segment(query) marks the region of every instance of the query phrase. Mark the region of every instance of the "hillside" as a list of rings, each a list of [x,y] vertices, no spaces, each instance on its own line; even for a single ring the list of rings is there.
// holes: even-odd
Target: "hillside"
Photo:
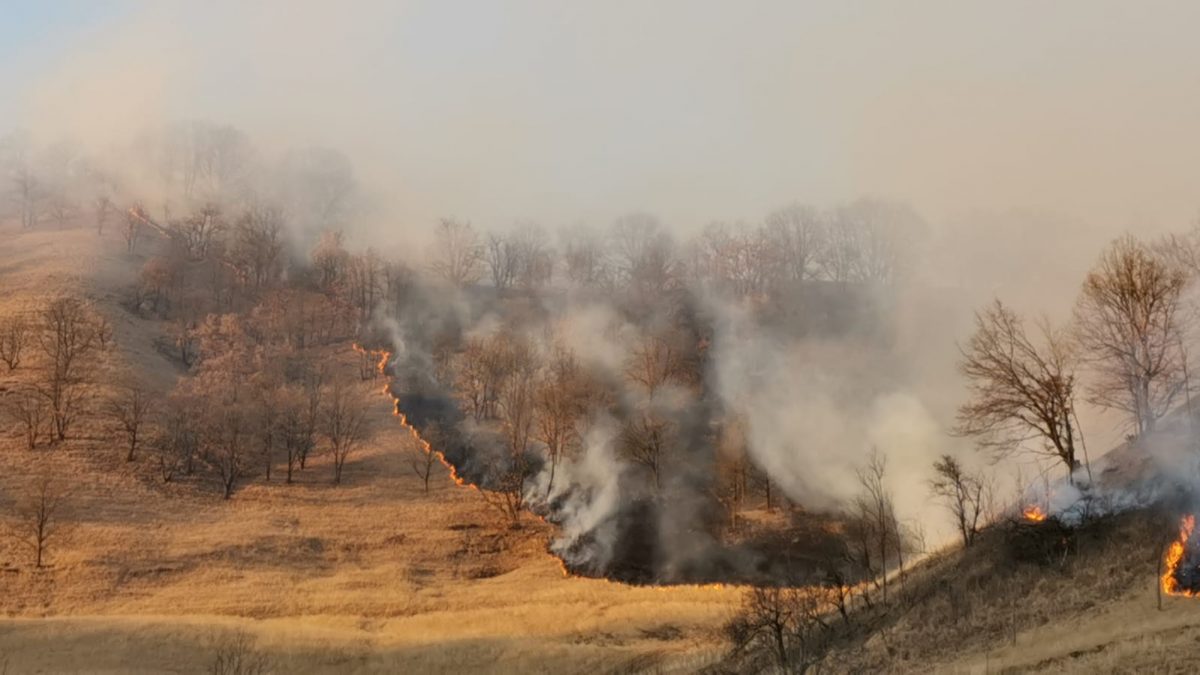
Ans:
[[[25,552],[4,539],[0,548],[0,659],[13,672],[130,672],[204,672],[222,635],[245,630],[281,672],[419,672],[478,669],[520,672],[627,670],[634,664],[702,664],[718,646],[714,635],[738,598],[737,590],[705,588],[634,588],[595,579],[564,578],[557,560],[547,554],[545,526],[531,517],[513,531],[473,491],[455,486],[439,466],[427,496],[410,466],[415,441],[390,415],[390,401],[373,396],[374,436],[350,458],[342,486],[331,486],[326,460],[319,456],[292,484],[251,482],[227,503],[206,479],[182,479],[163,484],[148,458],[126,464],[115,430],[93,413],[80,422],[81,432],[61,445],[25,451],[14,429],[0,436],[0,499],[9,506],[32,477],[46,470],[69,483],[69,531],[51,544],[48,567],[34,571]],[[1,313],[31,307],[50,294],[71,289],[93,299],[113,324],[116,347],[101,366],[106,376],[130,367],[164,392],[179,374],[154,346],[158,325],[131,317],[118,302],[144,260],[127,256],[116,233],[99,238],[88,229],[23,233],[6,224],[0,265]],[[348,345],[329,354],[339,367],[358,368]],[[21,367],[11,375],[0,373],[0,389],[32,375]]]
[[[726,649],[722,626],[738,611],[743,591],[730,587],[637,587],[596,579],[564,576],[559,562],[546,551],[550,527],[530,515],[515,530],[472,489],[456,486],[440,465],[427,495],[410,465],[421,449],[392,415],[388,396],[371,397],[372,437],[349,461],[342,485],[331,485],[329,459],[318,455],[293,483],[250,481],[228,502],[208,477],[192,476],[164,483],[148,456],[126,463],[116,429],[91,409],[79,423],[80,432],[60,445],[25,451],[14,427],[0,436],[0,501],[9,509],[36,476],[48,473],[69,485],[68,529],[52,542],[47,567],[36,570],[10,539],[0,537],[0,660],[12,672],[206,672],[218,651],[242,634],[277,672],[695,672],[706,668],[742,670],[747,663],[721,661]],[[1193,646],[1200,637],[1200,601],[1156,594],[1159,553],[1179,514],[1163,509],[1102,518],[1074,533],[1049,524],[999,523],[968,551],[944,551],[894,579],[888,606],[856,607],[847,622],[831,615],[825,670],[836,672],[1189,672],[1200,665]],[[129,368],[165,393],[182,371],[155,346],[162,325],[133,317],[120,300],[145,258],[126,254],[119,238],[82,229],[25,233],[6,228],[0,283],[5,290],[0,315],[37,306],[44,298],[66,290],[91,299],[112,324],[115,346],[101,357],[98,398],[102,398],[120,373]],[[328,348],[328,362],[354,372],[359,360],[347,344]],[[32,378],[28,367],[0,376],[0,390]],[[1135,451],[1126,445],[1110,464],[1139,466]]]

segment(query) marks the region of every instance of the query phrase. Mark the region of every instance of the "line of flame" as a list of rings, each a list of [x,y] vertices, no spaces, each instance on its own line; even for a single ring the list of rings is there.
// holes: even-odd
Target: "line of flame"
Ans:
[[[1190,597],[1194,597],[1198,594],[1193,590],[1180,587],[1176,574],[1184,556],[1186,545],[1191,538],[1195,527],[1195,516],[1190,513],[1181,518],[1180,523],[1179,538],[1171,543],[1167,550],[1164,560],[1164,571],[1160,579],[1162,591],[1166,594]]]
[[[443,453],[433,448],[408,421],[406,415],[400,410],[398,397],[391,390],[391,378],[385,373],[393,352],[386,350],[370,350],[354,342],[351,347],[359,354],[377,359],[375,370],[386,379],[381,393],[389,397],[393,404],[392,416],[397,417],[402,427],[409,431],[412,436],[423,450],[434,455],[442,465],[446,467],[450,477],[456,485],[479,491],[483,489],[459,475],[455,466],[447,460]],[[657,590],[666,591],[682,586],[704,590],[719,590],[740,587],[733,584],[712,583],[710,584],[679,584],[668,586],[649,586]],[[561,557],[550,553],[551,557],[556,561],[564,577],[574,577]],[[597,580],[610,584],[627,587],[630,585],[608,579],[601,578]],[[532,514],[543,522],[548,522],[544,515]]]

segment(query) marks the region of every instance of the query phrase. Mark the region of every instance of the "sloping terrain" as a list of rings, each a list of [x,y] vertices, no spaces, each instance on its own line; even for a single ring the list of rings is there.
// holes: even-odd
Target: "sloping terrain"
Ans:
[[[563,575],[559,562],[545,551],[549,527],[530,516],[515,530],[475,492],[455,485],[440,466],[427,495],[410,465],[421,449],[390,412],[391,402],[381,394],[372,399],[373,437],[350,458],[342,486],[333,486],[327,458],[318,456],[291,485],[256,478],[224,502],[213,480],[201,474],[163,483],[149,457],[126,463],[117,431],[92,407],[68,442],[28,452],[6,420],[0,428],[0,505],[7,511],[35,477],[48,474],[70,486],[66,527],[51,542],[47,567],[34,570],[27,551],[0,536],[0,662],[11,672],[205,672],[223,646],[241,633],[277,672],[691,672],[719,666],[725,647],[721,629],[742,601],[739,588],[687,586],[654,589]],[[848,622],[833,617],[832,647],[823,669],[836,672],[1194,672],[1200,665],[1200,599],[1157,596],[1157,562],[1179,514],[1166,508],[1098,519],[1079,531],[1067,532],[1055,524],[1001,523],[984,534],[974,547],[933,557],[894,580],[888,605],[859,606]],[[29,310],[57,292],[76,292],[94,301],[113,326],[115,346],[99,358],[96,399],[128,368],[165,393],[182,372],[155,347],[162,326],[130,315],[119,302],[144,259],[126,254],[119,237],[74,229],[28,233],[5,231],[0,259],[0,315]],[[351,372],[359,367],[349,345],[329,349],[328,361]],[[12,374],[0,371],[0,391],[31,379],[35,370],[24,366]],[[1141,466],[1136,453],[1125,446],[1109,464]]]
[[[33,569],[27,552],[5,537],[0,544],[0,659],[16,672],[205,672],[228,633],[245,631],[278,672],[429,672],[471,669],[520,672],[584,672],[678,665],[687,670],[709,661],[719,648],[718,629],[737,602],[738,590],[699,587],[637,588],[595,579],[565,578],[557,561],[546,552],[547,527],[532,517],[513,530],[472,490],[455,486],[440,466],[427,496],[411,467],[416,441],[390,415],[390,402],[382,395],[373,398],[373,438],[350,457],[341,486],[331,485],[332,468],[319,456],[292,483],[252,481],[225,503],[211,478],[193,476],[162,483],[148,457],[126,464],[117,431],[92,409],[65,443],[28,452],[7,420],[0,436],[0,505],[10,506],[35,477],[48,473],[69,486],[67,529],[51,541],[47,568]],[[73,229],[30,233],[4,231],[0,268],[0,314],[35,307],[40,299],[68,290],[92,299],[113,324],[116,345],[97,365],[97,401],[117,374],[129,367],[164,393],[180,373],[155,347],[158,324],[131,317],[118,302],[144,260],[126,254],[118,236]],[[11,374],[0,372],[0,389],[34,377],[33,369],[23,367]],[[349,347],[328,354],[335,367],[358,368]]]

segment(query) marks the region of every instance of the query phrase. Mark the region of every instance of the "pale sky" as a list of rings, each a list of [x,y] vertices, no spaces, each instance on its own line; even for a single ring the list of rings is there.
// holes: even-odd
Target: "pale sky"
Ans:
[[[548,223],[603,222],[626,210],[649,210],[682,228],[714,219],[752,219],[792,199],[828,203],[866,194],[907,200],[933,221],[957,221],[967,212],[1025,208],[1060,213],[1103,228],[1182,227],[1200,205],[1194,164],[1200,156],[1200,2],[803,2],[595,1],[131,3],[0,1],[0,128],[23,126],[50,137],[67,134],[99,148],[159,119],[202,117],[241,126],[266,145],[327,144],[347,150],[397,223],[425,223],[439,215],[456,215],[487,223],[529,218]]]

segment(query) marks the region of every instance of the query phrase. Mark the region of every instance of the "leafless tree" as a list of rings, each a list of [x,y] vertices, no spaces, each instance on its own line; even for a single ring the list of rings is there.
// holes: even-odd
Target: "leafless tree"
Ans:
[[[194,414],[195,404],[174,394],[160,410],[156,426],[157,430],[151,442],[152,448],[156,458],[160,476],[164,482],[172,481],[176,473],[181,471],[186,475],[191,475],[194,471],[194,463],[198,448],[200,434],[196,428],[197,420]]]
[[[200,210],[192,215],[179,220],[170,221],[168,225],[169,229],[174,232],[182,243],[187,256],[193,260],[202,260],[208,257],[216,240],[226,228],[226,224],[222,217],[221,210],[217,205],[210,203],[204,205]]]
[[[132,462],[143,438],[154,404],[153,396],[142,383],[136,380],[131,380],[120,386],[117,392],[107,403],[107,410],[109,415],[125,435],[127,442],[126,462]]]
[[[334,464],[334,484],[340,484],[344,466],[350,454],[366,436],[366,404],[360,390],[336,380],[324,395],[324,405],[321,419],[323,433],[330,443]]]
[[[485,251],[485,260],[490,271],[494,287],[499,290],[510,288],[514,283],[517,276],[519,263],[517,247],[513,238],[509,236],[493,233],[488,235]]]
[[[46,403],[43,398],[34,392],[24,391],[17,391],[10,394],[5,400],[5,409],[9,417],[19,424],[26,442],[27,449],[34,450],[44,431],[48,412]]]
[[[13,511],[14,521],[9,529],[10,536],[17,543],[29,549],[34,557],[35,566],[39,568],[43,566],[50,543],[64,532],[64,522],[68,500],[68,493],[63,485],[48,475],[41,475],[31,479],[25,491],[18,499]]]
[[[980,476],[967,472],[955,458],[949,455],[943,455],[934,465],[935,476],[930,482],[930,488],[933,496],[943,501],[950,512],[960,533],[964,547],[969,547],[974,541],[986,517],[991,492],[989,482]]]
[[[21,364],[23,353],[30,339],[28,322],[22,317],[15,315],[11,315],[0,321],[0,360],[6,364],[9,371],[13,371]]]
[[[41,325],[37,335],[38,342],[47,360],[39,390],[49,403],[55,438],[64,440],[83,393],[81,389],[89,356],[98,346],[99,333],[93,312],[81,301],[68,295],[51,300],[40,314]]]
[[[613,251],[616,269],[626,287],[638,296],[644,298],[657,298],[675,285],[678,279],[678,266],[673,241],[656,217],[645,214],[631,214],[618,219],[613,228]]]
[[[496,417],[501,387],[511,371],[513,363],[511,350],[512,344],[506,335],[500,333],[487,337],[475,337],[467,339],[456,361],[454,371],[455,387],[461,400],[464,412],[478,422]]]
[[[339,231],[327,231],[322,233],[320,238],[310,253],[312,263],[317,272],[317,284],[322,291],[331,295],[343,282],[350,257],[343,245],[343,234]]]
[[[626,454],[632,461],[646,468],[650,473],[655,489],[661,489],[664,464],[675,428],[674,424],[669,417],[655,410],[647,403],[639,410],[632,413],[623,426],[620,435],[620,443]]]
[[[1091,400],[1099,405],[1128,413],[1133,431],[1142,435],[1153,430],[1157,422],[1185,392],[1187,385],[1183,372],[1183,317],[1180,311],[1180,299],[1186,283],[1184,272],[1154,253],[1149,246],[1127,235],[1114,241],[1085,280],[1075,313],[1079,339],[1096,374],[1096,381],[1090,389]]]
[[[765,240],[768,246],[779,253],[782,265],[780,270],[784,279],[790,282],[801,282],[816,276],[825,246],[825,227],[821,214],[815,209],[799,204],[793,204],[777,210],[768,215],[765,222]]]
[[[271,670],[271,665],[267,657],[255,650],[253,638],[245,632],[238,631],[218,638],[214,643],[214,657],[207,671],[211,675],[267,675]]]
[[[463,222],[452,219],[441,219],[435,233],[435,244],[431,256],[430,269],[448,284],[460,288],[468,286],[478,281],[480,275],[484,252],[476,232],[469,222]]]
[[[651,398],[661,388],[671,382],[679,382],[685,377],[687,369],[683,352],[676,343],[673,336],[654,335],[643,337],[634,347],[626,362],[625,373],[627,379],[642,386]]]
[[[210,403],[213,409],[209,415],[210,422],[202,437],[204,441],[204,449],[203,456],[218,478],[223,491],[223,498],[227,500],[231,498],[239,482],[249,471],[250,460],[249,451],[252,436],[250,424],[245,411],[235,397]]]
[[[889,590],[888,571],[894,563],[903,564],[903,553],[905,548],[891,493],[885,486],[886,458],[873,448],[867,462],[857,470],[860,493],[852,502],[847,531],[852,555],[858,567],[873,579],[873,584],[882,590],[883,603],[887,603]],[[869,597],[864,588],[864,597],[869,604]]]
[[[421,444],[413,444],[413,456],[410,460],[410,465],[415,475],[422,481],[424,494],[429,494],[429,482],[435,466],[439,463],[433,448],[444,447],[445,440],[444,433],[439,425],[435,422],[429,424],[422,432],[422,437],[428,446]]]
[[[610,263],[603,238],[593,232],[577,228],[573,228],[563,233],[563,252],[565,267],[565,274],[568,280],[577,287],[594,290],[609,287],[613,281]]]
[[[828,591],[821,586],[797,588],[777,587],[755,587],[746,590],[741,610],[726,626],[726,633],[730,639],[735,655],[758,652],[769,655],[769,660],[779,673],[805,673],[821,663],[832,639],[832,633],[825,617],[832,607]]]
[[[1003,453],[1010,452],[1027,441],[1036,440],[1042,445],[1034,450],[1059,458],[1072,474],[1080,465],[1077,455],[1077,443],[1082,443],[1075,412],[1076,367],[1073,346],[1064,334],[1043,323],[1041,344],[1035,344],[1027,334],[1022,319],[998,301],[976,315],[976,330],[961,351],[960,371],[967,377],[971,399],[959,408],[956,432],[979,438],[982,446]]]
[[[283,270],[282,259],[284,246],[283,235],[283,215],[278,209],[262,206],[249,208],[241,214],[234,226],[234,240],[230,254],[233,264],[238,267],[243,277],[256,289],[272,286],[279,278]]]
[[[144,224],[149,221],[147,212],[141,203],[137,202],[128,209],[122,234],[129,254],[134,253],[139,242]]]
[[[556,470],[563,456],[576,448],[580,440],[577,423],[584,412],[585,404],[579,365],[573,352],[561,345],[555,347],[547,365],[537,383],[535,392],[536,418],[535,437],[545,445],[550,463],[550,473],[547,485],[547,495],[552,492]]]

